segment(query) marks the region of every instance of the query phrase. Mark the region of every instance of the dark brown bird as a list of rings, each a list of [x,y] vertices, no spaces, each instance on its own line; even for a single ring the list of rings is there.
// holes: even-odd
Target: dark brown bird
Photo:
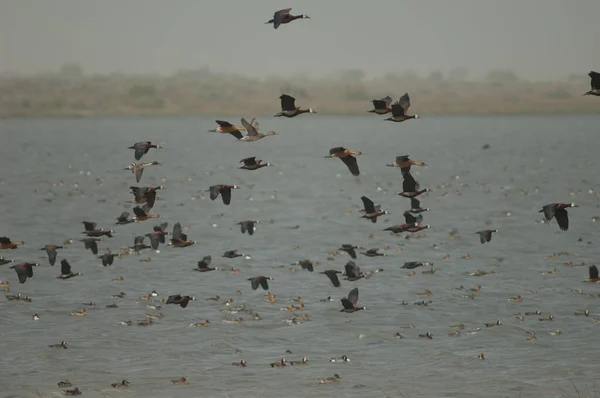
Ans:
[[[217,269],[216,267],[210,267],[211,262],[213,258],[209,255],[204,257],[203,258],[202,260],[198,261],[197,267],[195,270],[200,272],[204,272],[213,271]]]
[[[275,12],[272,19],[264,24],[273,24],[273,28],[276,29],[282,24],[286,24],[291,22],[297,19],[310,19],[310,17],[304,14],[300,15],[291,15],[290,12],[293,8],[289,8],[283,9]]]
[[[392,101],[392,98],[388,96],[385,97],[379,100],[372,100],[372,101],[374,108],[374,109],[367,112],[371,113],[375,113],[379,115],[383,115],[391,112],[391,108],[390,105]]]
[[[420,202],[417,198],[413,197],[411,197],[410,200],[411,204],[411,208],[409,211],[409,212],[417,214],[420,213],[427,211],[431,211],[430,210],[429,208],[421,208],[420,203]]]
[[[353,288],[350,292],[347,298],[342,298],[341,301],[344,308],[340,312],[352,313],[358,311],[362,310],[366,310],[366,307],[357,307],[356,305],[358,300],[359,292],[358,288]]]
[[[20,241],[12,242],[9,237],[3,236],[5,237],[0,237],[0,249],[15,249],[20,245],[24,245],[25,243],[24,241]]]
[[[170,233],[165,231],[168,226],[168,222],[164,222],[163,224],[153,226],[153,232],[147,234],[144,236],[150,237],[151,245],[154,250],[158,250],[159,244],[165,244],[166,240],[164,236]]]
[[[134,246],[130,247],[136,252],[138,252],[144,249],[149,249],[152,247],[147,245],[144,242],[145,236],[136,236],[134,239]]]
[[[594,71],[590,71],[588,75],[591,79],[591,90],[584,94],[585,95],[589,95],[600,96],[600,73]]]
[[[183,233],[181,224],[178,221],[173,228],[172,236],[171,240],[169,244],[174,247],[185,247],[193,245],[195,242],[188,239],[187,235]]]
[[[216,123],[220,126],[212,130],[209,130],[209,132],[216,132],[224,134],[230,134],[239,140],[243,138],[243,135],[241,131],[245,130],[245,128],[234,125],[226,121],[220,120],[216,120]]]
[[[141,222],[152,218],[159,218],[161,214],[149,214],[150,209],[152,209],[147,205],[149,204],[144,204],[141,208],[138,206],[133,207],[133,211],[135,215],[133,219],[137,222]]]
[[[229,250],[225,252],[222,257],[233,259],[234,258],[243,256],[245,255],[237,252],[239,251],[235,250]]]
[[[359,168],[357,163],[357,159],[352,155],[362,155],[362,152],[350,150],[343,147],[336,147],[330,149],[328,156],[325,156],[325,158],[340,158],[348,168],[353,176],[359,176],[360,174]]]
[[[29,278],[33,277],[33,267],[40,265],[37,263],[33,263],[25,262],[20,264],[12,266],[10,268],[15,270],[18,276],[19,282],[23,285],[29,276]]]
[[[166,304],[179,304],[182,308],[186,308],[188,304],[188,303],[191,299],[192,301],[196,300],[195,297],[187,296],[182,296],[178,294],[176,295],[170,295],[167,299]]]
[[[246,221],[242,221],[237,223],[237,225],[240,225],[241,232],[244,233],[248,232],[249,235],[253,235],[256,229],[257,229],[255,225],[255,224],[259,223],[259,221],[253,220],[248,220]]]
[[[139,160],[152,148],[160,149],[161,147],[162,146],[153,144],[149,141],[145,141],[143,142],[138,142],[127,148],[130,149],[134,149],[134,154],[135,160]]]
[[[91,237],[99,237],[103,236],[112,237],[112,233],[116,232],[112,230],[96,229],[97,225],[98,224],[94,222],[85,221],[81,222],[84,224],[85,231],[81,233],[86,234]]]
[[[589,267],[589,282],[593,283],[598,282],[600,282],[599,272],[597,267],[596,265],[592,265],[590,266]]]
[[[244,165],[238,168],[240,169],[251,170],[255,170],[259,169],[263,167],[266,167],[273,166],[269,163],[262,163],[262,160],[258,159],[257,161],[256,157],[251,157],[240,160],[240,163],[244,162]]]
[[[421,117],[417,114],[413,115],[407,115],[408,110],[410,106],[410,98],[407,92],[400,99],[400,100],[394,103],[391,107],[392,117],[385,119],[386,120],[396,122],[402,122],[409,119],[417,119]]]
[[[48,256],[49,261],[50,265],[54,266],[56,261],[57,255],[57,249],[61,249],[65,248],[63,246],[51,245],[46,245],[46,246],[38,250],[45,250]]]
[[[566,209],[570,207],[580,207],[574,203],[552,203],[544,206],[539,212],[544,213],[545,220],[548,221],[553,220],[551,219],[555,217],[560,229],[564,231],[567,231],[569,227],[569,223],[568,214]]]
[[[379,252],[379,248],[374,248],[370,249],[365,252],[361,252],[361,254],[366,255],[364,256],[371,257],[386,256],[386,254],[385,253],[381,253]]]
[[[268,280],[273,280],[273,278],[260,275],[255,277],[249,278],[247,280],[251,281],[251,286],[253,290],[257,290],[260,285],[264,290],[269,290]]]
[[[129,219],[130,213],[128,212],[122,212],[120,216],[116,218],[117,222],[115,224],[119,225],[123,225],[136,222],[132,219]]]
[[[14,262],[14,259],[10,259],[10,260],[3,258],[5,257],[0,257],[0,265],[5,265],[11,262]]]
[[[319,273],[324,274],[330,279],[330,280],[334,286],[335,287],[339,287],[342,285],[341,284],[337,275],[338,274],[342,274],[342,272],[341,271],[333,270],[327,270]]]
[[[345,266],[345,274],[346,278],[345,279],[349,281],[356,281],[365,277],[365,273],[361,272],[360,267],[355,264],[354,261],[349,261]]]
[[[155,200],[159,198],[156,194],[156,191],[165,189],[165,186],[147,187],[142,187],[130,186],[131,191],[134,196],[132,203],[138,204],[142,204],[147,203],[150,208],[154,207]]]
[[[359,247],[354,245],[348,244],[344,244],[337,250],[343,251],[349,254],[352,259],[356,259],[357,258],[355,249],[356,249]]]
[[[94,255],[98,255],[98,249],[97,242],[102,240],[102,238],[93,237],[90,237],[82,239],[80,241],[84,242],[85,249],[87,249],[91,250]]]
[[[104,266],[108,266],[112,265],[115,257],[119,257],[121,255],[117,253],[106,252],[108,253],[105,253],[98,257],[102,260],[103,267]]]
[[[314,270],[314,265],[320,264],[318,263],[320,262],[307,259],[303,260],[301,260],[297,262],[292,264],[293,265],[297,265],[301,266],[301,268],[306,270],[310,272],[313,272]]]
[[[300,107],[296,107],[295,102],[295,98],[286,94],[283,94],[279,97],[281,101],[281,107],[282,111],[274,115],[274,117],[278,117],[282,116],[286,117],[291,118],[304,113],[317,113],[313,109],[309,108],[310,109],[300,109]]]
[[[362,196],[361,199],[363,203],[365,214],[360,217],[365,218],[370,220],[374,223],[378,222],[377,221],[377,217],[388,214],[390,213],[386,211],[381,211],[380,207],[378,208],[375,207],[374,202],[365,196]]]
[[[230,185],[221,184],[217,185],[213,185],[206,191],[210,192],[210,199],[214,201],[220,194],[225,205],[229,205],[231,201],[231,190],[240,188],[236,185]]]
[[[496,233],[499,231],[497,230],[483,230],[475,232],[480,236],[480,240],[481,244],[483,244],[487,242],[490,242],[492,238],[492,233]]]
[[[410,155],[402,155],[396,157],[395,163],[391,164],[387,164],[386,166],[391,167],[401,168],[401,171],[404,172],[410,171],[410,167],[414,165],[415,166],[427,166],[427,164],[421,161],[416,161],[409,158]]]
[[[410,172],[403,173],[403,191],[396,194],[406,198],[411,198],[416,197],[426,192],[430,192],[430,188],[426,188],[420,191],[420,186],[418,182],[413,177]]]
[[[68,279],[82,274],[79,273],[73,273],[71,269],[71,266],[66,259],[62,259],[64,260],[61,260],[61,275],[57,278],[60,279]]]

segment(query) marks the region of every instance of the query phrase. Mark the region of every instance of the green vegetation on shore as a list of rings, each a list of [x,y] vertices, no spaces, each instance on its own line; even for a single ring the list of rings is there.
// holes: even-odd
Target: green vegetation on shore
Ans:
[[[113,74],[109,75],[85,75],[78,65],[65,65],[59,72],[31,77],[0,75],[0,117],[130,115],[225,115],[250,117],[275,114],[279,109],[279,94],[286,93],[297,97],[297,106],[313,108],[321,114],[364,115],[372,108],[370,100],[390,95],[395,100],[408,91],[412,101],[410,112],[423,115],[442,114],[505,114],[600,113],[600,99],[581,95],[589,90],[589,77],[585,74],[571,76],[560,81],[534,82],[523,80],[510,71],[492,71],[482,80],[468,80],[466,71],[458,68],[446,76],[437,71],[426,77],[420,77],[413,73],[391,74],[368,80],[360,70],[348,70],[327,78],[311,78],[301,75],[285,77],[274,76],[263,79],[213,72],[206,68],[178,72],[170,76]]]

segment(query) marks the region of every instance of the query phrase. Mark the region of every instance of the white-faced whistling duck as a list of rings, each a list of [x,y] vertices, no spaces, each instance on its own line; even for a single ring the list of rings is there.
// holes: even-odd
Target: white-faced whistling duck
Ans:
[[[379,115],[383,115],[391,112],[391,108],[390,105],[392,101],[392,98],[388,96],[385,97],[379,100],[372,100],[372,101],[374,108],[374,109],[367,112],[371,113],[375,113]]]
[[[348,244],[344,244],[337,250],[343,251],[349,254],[352,259],[356,259],[357,258],[355,249],[356,249],[359,247],[354,245]]]
[[[59,348],[68,349],[68,346],[66,342],[65,341],[61,341],[61,343],[57,344],[49,345],[49,347],[54,348]]]
[[[73,388],[75,389],[68,390],[70,389],[64,390],[64,394],[70,396],[74,396],[81,395],[82,393],[82,391],[77,387]]]
[[[129,219],[130,213],[128,212],[123,212],[116,218],[117,222],[115,224],[119,225],[123,225],[135,222],[135,220],[131,219]]]
[[[91,237],[97,237],[106,236],[112,238],[112,233],[116,232],[112,230],[96,229],[97,223],[93,222],[85,221],[83,221],[85,231],[81,233],[83,233]]]
[[[567,231],[569,227],[569,223],[568,214],[566,209],[570,207],[580,207],[574,203],[552,203],[544,206],[539,212],[544,213],[545,220],[548,221],[553,220],[551,219],[555,217],[560,229],[564,231]]]
[[[403,172],[403,191],[396,194],[406,198],[411,198],[416,197],[426,192],[430,192],[430,188],[426,188],[422,190],[419,189],[420,187],[419,183],[416,181],[410,172]]]
[[[143,174],[143,172],[144,168],[153,165],[160,165],[160,163],[156,161],[150,161],[152,162],[133,163],[127,166],[124,170],[131,170],[132,173],[135,174],[136,180],[139,183]]]
[[[144,249],[149,249],[152,248],[144,243],[145,237],[146,236],[136,236],[134,239],[134,246],[130,247],[136,252],[138,252]]]
[[[239,140],[243,138],[243,135],[241,131],[246,130],[246,128],[237,126],[225,121],[220,120],[216,120],[216,123],[220,126],[212,130],[209,130],[209,132],[217,132],[223,134],[230,134]]]
[[[155,225],[153,228],[153,232],[145,236],[151,235],[157,239],[159,243],[165,244],[165,235],[167,235],[170,233],[165,230],[168,226],[168,222],[164,222],[159,225]]]
[[[417,226],[421,224],[423,220],[423,215],[419,214],[416,216],[407,211],[406,210],[403,214],[403,215],[405,219],[405,223],[408,225]]]
[[[19,245],[23,245],[26,243],[23,241],[12,242],[9,237],[3,236],[5,237],[0,237],[0,249],[16,249]]]
[[[333,270],[327,270],[319,273],[327,275],[330,280],[334,286],[334,287],[338,287],[342,286],[337,275],[342,273],[341,271]]]
[[[480,240],[481,244],[483,244],[487,242],[490,242],[492,238],[492,233],[496,233],[499,231],[497,230],[483,230],[475,232],[480,236]]]
[[[321,384],[327,384],[331,383],[336,382],[342,378],[336,373],[332,377],[324,378],[320,378],[316,380]]]
[[[276,29],[282,24],[286,24],[297,19],[310,19],[310,17],[304,14],[300,15],[291,15],[290,12],[293,8],[286,8],[288,9],[283,9],[275,12],[272,19],[264,24],[273,24],[274,29]]]
[[[408,110],[410,106],[410,98],[407,92],[400,99],[400,100],[394,103],[391,108],[392,117],[385,119],[386,120],[396,122],[402,122],[409,119],[418,119],[420,116],[416,114],[414,115],[407,115]]]
[[[134,196],[132,203],[141,204],[148,203],[149,207],[153,207],[156,199],[159,199],[156,195],[156,190],[164,190],[165,188],[164,186],[148,187],[142,187],[130,186],[131,192]]]
[[[329,150],[329,155],[324,158],[340,158],[344,163],[347,167],[353,176],[359,176],[360,173],[356,158],[352,155],[362,155],[362,152],[358,151],[354,151],[343,147],[334,147]]]
[[[181,224],[178,221],[173,228],[172,236],[171,240],[169,244],[174,247],[186,247],[194,244],[194,241],[188,239],[187,235],[183,233]]]
[[[300,365],[308,363],[308,358],[306,356],[301,359],[302,360],[296,361],[289,361],[290,365]]]
[[[237,225],[240,225],[241,232],[244,233],[248,232],[249,235],[253,235],[256,229],[256,228],[255,224],[259,223],[259,221],[253,220],[245,220],[247,221],[242,221],[237,223]]]
[[[112,383],[111,386],[115,388],[126,387],[130,386],[129,385],[129,382],[126,380],[122,380],[122,382],[118,383]]]
[[[233,259],[234,258],[243,256],[245,255],[237,252],[239,251],[235,250],[229,250],[225,252],[222,257]]]
[[[365,252],[361,252],[361,254],[366,255],[364,256],[371,257],[386,256],[386,254],[385,253],[381,253],[379,252],[379,248],[374,248],[370,249]]]
[[[278,117],[282,116],[290,118],[305,113],[316,113],[312,108],[306,109],[300,109],[300,107],[296,107],[295,102],[295,98],[287,94],[283,94],[279,97],[281,101],[281,107],[282,111],[274,115],[274,117]]]
[[[210,255],[203,257],[203,259],[197,262],[197,268],[195,268],[196,271],[203,272],[213,271],[217,269],[216,267],[210,267],[210,265],[212,261],[212,257]]]
[[[599,272],[597,267],[596,265],[592,265],[590,266],[589,267],[589,282],[596,283],[596,282],[600,282]]]
[[[114,258],[114,257],[118,257],[121,256],[117,253],[114,253],[109,252],[105,253],[98,257],[102,260],[103,267],[104,266],[109,266],[113,264]]]
[[[10,262],[14,262],[14,259],[5,259],[4,257],[0,257],[0,265],[4,265],[10,263]]]
[[[344,308],[339,312],[343,312],[352,313],[361,310],[365,310],[367,307],[357,307],[356,305],[358,300],[359,292],[358,288],[354,288],[354,289],[350,291],[347,298],[342,298],[341,301]]]
[[[591,90],[584,94],[582,95],[589,95],[600,96],[600,73],[593,71],[592,71],[588,74],[591,79]]]
[[[244,165],[238,168],[240,169],[251,170],[256,170],[265,167],[271,166],[271,164],[269,163],[262,163],[262,160],[260,159],[257,160],[256,157],[250,157],[243,159],[239,162],[242,163],[243,161]]]
[[[214,201],[220,194],[225,205],[229,205],[231,201],[231,190],[240,188],[236,185],[231,185],[219,184],[211,186],[207,191],[210,193],[210,199]]]
[[[391,164],[387,164],[386,166],[392,167],[396,167],[400,168],[404,172],[410,171],[410,167],[414,165],[415,166],[427,166],[427,164],[421,161],[416,161],[409,158],[410,155],[402,155],[396,157],[395,163]]]
[[[410,198],[411,204],[411,208],[409,211],[409,212],[417,214],[422,212],[429,211],[431,210],[428,208],[421,208],[420,203],[420,202],[417,198],[413,197]]]
[[[82,239],[80,241],[84,242],[84,246],[87,251],[87,249],[91,250],[94,255],[98,255],[98,250],[97,241],[101,241],[103,239],[101,238],[93,237],[90,237]]]
[[[368,275],[365,274],[367,273],[361,272],[360,267],[355,264],[354,261],[349,261],[349,262],[345,264],[345,274],[346,278],[345,279],[349,281],[356,281],[360,279],[364,278]]]
[[[148,204],[144,204],[141,208],[138,206],[133,207],[133,212],[135,215],[133,219],[137,222],[139,222],[147,220],[151,218],[158,218],[161,216],[158,214],[149,214],[150,209],[151,209],[149,205]]]
[[[334,358],[330,358],[330,362],[336,363],[345,362],[350,362],[350,359],[345,355],[341,356],[343,357]]]
[[[260,285],[264,290],[268,290],[269,289],[268,280],[273,280],[273,278],[271,277],[259,275],[259,276],[248,278],[247,280],[251,281],[251,286],[253,290],[257,290]]]
[[[176,295],[170,295],[167,300],[165,304],[179,304],[182,308],[186,308],[190,300],[192,300],[193,301],[197,299],[195,297],[187,296],[182,296],[178,294]]]
[[[410,262],[405,262],[401,268],[406,269],[411,269],[411,270],[419,267],[429,265],[433,265],[433,263],[424,262],[418,261],[408,261]]]
[[[386,231],[390,231],[395,234],[396,234],[409,231],[411,228],[415,228],[419,225],[415,222],[416,223],[409,223],[394,225],[383,230]]]
[[[429,225],[424,225],[418,224],[420,225],[413,226],[408,228],[407,231],[411,233],[415,233],[421,231],[425,229],[429,229],[432,227]]]
[[[20,264],[12,266],[10,268],[15,270],[18,276],[19,282],[22,284],[24,284],[29,276],[29,278],[33,277],[33,268],[31,267],[37,266],[40,264],[34,263],[25,262]]]
[[[241,121],[242,125],[246,128],[247,133],[240,141],[256,141],[268,136],[277,135],[276,131],[269,131],[266,133],[260,133],[259,130],[260,127],[258,122],[254,117],[249,124],[246,119],[242,117]]]
[[[233,362],[232,365],[235,366],[246,367],[247,365],[247,363],[245,359],[243,359],[239,362]]]
[[[61,249],[65,248],[63,246],[51,245],[46,245],[46,246],[38,250],[45,250],[48,256],[49,262],[51,266],[54,266],[56,261],[57,255],[57,249]]]
[[[71,266],[66,259],[62,259],[64,260],[61,260],[61,275],[57,278],[62,279],[67,279],[80,275],[80,273],[73,273],[71,269]]]
[[[390,213],[386,211],[381,211],[381,209],[375,207],[374,202],[365,196],[362,196],[361,199],[363,203],[365,214],[360,217],[365,218],[370,220],[374,223],[376,223],[377,217],[388,214]]]
[[[134,154],[135,160],[140,160],[151,148],[155,148],[159,149],[162,147],[159,145],[153,144],[149,141],[146,141],[142,142],[138,142],[127,148],[129,149],[133,149],[135,150]]]

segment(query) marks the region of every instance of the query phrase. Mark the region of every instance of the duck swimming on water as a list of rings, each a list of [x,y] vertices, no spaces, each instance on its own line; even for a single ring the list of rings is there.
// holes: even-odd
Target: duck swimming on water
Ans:
[[[354,151],[343,147],[334,147],[329,150],[329,155],[325,156],[325,158],[338,158],[342,160],[349,170],[353,176],[359,176],[360,174],[359,168],[357,163],[357,159],[352,155],[362,155],[362,152],[358,151]]]
[[[300,109],[300,107],[296,107],[295,102],[295,98],[287,94],[283,94],[279,97],[281,101],[281,107],[282,111],[274,115],[274,117],[278,117],[282,116],[290,118],[297,116],[304,113],[316,113],[312,108],[304,109]]]
[[[282,24],[286,24],[291,22],[297,19],[310,19],[309,15],[304,14],[300,15],[294,15],[290,14],[292,8],[282,9],[275,12],[272,19],[264,24],[273,24],[273,28],[276,29]]]

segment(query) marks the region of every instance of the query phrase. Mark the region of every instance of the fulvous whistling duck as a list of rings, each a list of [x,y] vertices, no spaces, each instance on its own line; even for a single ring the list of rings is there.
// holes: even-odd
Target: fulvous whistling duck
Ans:
[[[592,283],[599,282],[600,282],[599,272],[597,267],[596,265],[593,265],[589,266],[589,279],[588,281]]]
[[[103,267],[104,266],[108,266],[112,265],[115,257],[119,257],[121,255],[117,253],[111,253],[110,251],[106,253],[105,253],[98,257],[102,260]]]
[[[417,214],[422,212],[429,211],[431,210],[428,208],[421,208],[420,203],[420,202],[417,198],[413,197],[410,198],[411,204],[411,208],[409,211],[409,212]]]
[[[391,112],[391,108],[390,105],[392,101],[392,98],[388,96],[385,97],[379,100],[372,100],[371,102],[373,103],[374,109],[367,112],[371,113],[375,113],[379,115],[383,115]]]
[[[385,119],[386,120],[396,122],[402,122],[409,119],[417,119],[421,117],[417,114],[413,115],[407,115],[408,110],[410,106],[410,98],[407,92],[400,99],[400,100],[394,103],[391,108],[392,117]]]
[[[276,131],[269,131],[266,133],[259,133],[259,123],[254,117],[249,124],[246,119],[242,117],[241,121],[242,125],[246,128],[247,133],[240,141],[256,141],[261,139],[267,136],[277,135]]]
[[[365,214],[360,217],[365,218],[370,220],[374,223],[378,222],[377,221],[377,217],[391,213],[386,211],[382,211],[380,207],[376,209],[374,202],[365,196],[362,196],[361,199],[363,203]]]
[[[119,383],[112,383],[111,386],[115,388],[126,387],[130,386],[129,385],[129,382],[127,380],[123,380]]]
[[[321,384],[327,384],[331,383],[336,382],[342,378],[337,373],[333,375],[333,377],[324,378],[320,378],[316,380]]]
[[[310,17],[304,14],[300,15],[291,15],[290,12],[293,8],[289,8],[283,9],[275,12],[272,19],[264,24],[273,24],[274,29],[276,29],[282,24],[286,24],[294,20],[299,19],[310,19]]]
[[[56,261],[57,254],[56,250],[64,248],[63,246],[51,245],[46,245],[46,246],[38,250],[45,250],[48,256],[50,265],[54,266]]]
[[[338,287],[342,286],[337,275],[342,273],[341,271],[333,270],[327,270],[319,273],[324,274],[330,279],[330,280],[334,286],[334,287]]]
[[[220,120],[216,120],[216,123],[220,126],[212,130],[209,130],[209,132],[216,132],[224,134],[230,134],[240,141],[243,137],[242,131],[247,129],[244,127],[239,127],[228,122]]]
[[[588,75],[591,79],[591,90],[584,94],[582,95],[589,95],[600,96],[600,73],[594,71],[590,71]]]
[[[143,172],[144,168],[153,165],[160,165],[160,163],[156,161],[152,161],[150,162],[134,163],[127,166],[124,170],[131,170],[132,173],[135,174],[136,180],[139,183],[143,174]]]
[[[483,230],[481,231],[477,231],[476,234],[478,234],[480,236],[480,240],[481,244],[483,244],[487,242],[490,242],[492,238],[492,233],[496,233],[499,231],[497,230]]]
[[[390,167],[394,167],[401,168],[402,171],[409,171],[411,166],[427,166],[427,164],[421,161],[417,161],[410,159],[409,158],[410,155],[400,155],[402,156],[397,156],[395,160],[395,163],[391,164],[387,164],[386,166]]]
[[[269,163],[262,163],[262,160],[258,159],[257,161],[256,157],[250,157],[243,159],[239,162],[242,163],[243,161],[244,165],[238,168],[241,168],[239,169],[252,170],[256,170],[261,168],[264,167],[273,166]]]
[[[173,226],[172,238],[169,244],[174,247],[186,247],[194,244],[195,242],[188,239],[187,234],[183,233],[181,224],[178,222]]]
[[[0,249],[16,249],[19,245],[23,245],[26,243],[23,241],[12,242],[9,237],[3,236],[5,237],[0,237]]]
[[[182,308],[186,308],[188,304],[188,303],[191,299],[192,301],[196,300],[195,297],[187,296],[182,296],[178,294],[176,295],[172,295],[168,296],[166,303],[167,304],[179,304]]]
[[[430,192],[430,188],[426,188],[422,190],[419,189],[420,187],[419,183],[416,181],[410,172],[403,173],[403,191],[396,194],[403,197],[408,198],[416,197],[426,192]]]
[[[149,214],[150,208],[151,207],[147,205],[149,204],[144,204],[141,208],[138,206],[133,207],[133,211],[135,215],[133,219],[137,222],[139,222],[147,220],[151,218],[158,218],[161,216],[158,214]]]
[[[306,109],[301,109],[295,106],[295,98],[287,94],[283,94],[279,97],[281,101],[281,107],[282,111],[274,115],[274,117],[278,117],[282,116],[290,118],[305,113],[316,113],[312,108]]]
[[[484,353],[479,353],[477,359],[480,360],[485,360],[485,358]]]
[[[247,363],[245,359],[243,359],[239,362],[233,362],[232,365],[235,366],[246,367],[247,365]]]
[[[255,225],[256,224],[260,222],[256,220],[245,220],[247,221],[242,221],[237,223],[237,225],[240,225],[241,232],[244,233],[248,232],[249,235],[253,235],[256,229],[257,229]]]
[[[260,275],[255,277],[249,278],[247,280],[251,281],[251,286],[253,290],[257,290],[260,285],[264,290],[269,290],[268,280],[273,280],[273,278],[269,276],[264,276]]]
[[[85,221],[83,221],[85,231],[81,233],[87,234],[87,236],[94,237],[99,237],[103,236],[112,237],[112,233],[116,232],[112,230],[96,229],[97,223],[93,222]]]
[[[129,219],[130,213],[128,212],[123,212],[116,218],[117,222],[114,224],[123,225],[135,222],[135,220],[131,219]]]
[[[545,220],[548,221],[555,217],[559,227],[563,231],[567,231],[569,227],[569,223],[568,214],[566,209],[570,207],[580,207],[574,203],[565,204],[567,203],[552,203],[544,206],[539,212],[544,213]]]
[[[156,199],[159,199],[156,195],[156,190],[164,190],[165,188],[164,186],[148,187],[142,187],[130,186],[131,192],[134,196],[132,203],[138,204],[142,204],[147,203],[150,208],[154,205]]]
[[[385,253],[381,253],[379,252],[379,248],[373,248],[371,249],[370,249],[365,252],[361,252],[361,254],[362,254],[369,257],[386,256],[386,254]]]
[[[61,275],[57,278],[62,279],[68,279],[82,274],[79,273],[73,273],[71,270],[71,266],[66,259],[62,259],[64,260],[61,260]]]
[[[338,250],[344,251],[345,252],[349,254],[352,259],[356,259],[356,253],[355,249],[356,249],[359,247],[354,245],[348,244],[343,244]]]
[[[214,201],[220,194],[225,205],[229,205],[231,201],[231,190],[240,188],[236,185],[230,185],[220,184],[218,185],[213,185],[207,190],[210,194],[210,199]]]
[[[15,270],[18,276],[19,282],[22,284],[24,284],[29,276],[29,278],[33,277],[33,268],[31,267],[37,266],[40,264],[34,263],[25,262],[20,264],[12,266],[10,268]]]
[[[48,346],[54,348],[59,348],[68,349],[68,346],[66,342],[64,341],[60,342],[62,343],[50,345]]]
[[[145,141],[143,142],[138,142],[127,148],[129,149],[133,149],[135,150],[134,154],[135,160],[140,160],[143,156],[144,155],[148,153],[149,149],[153,148],[160,149],[161,147],[162,146],[153,144],[149,141]]]
[[[356,305],[358,300],[359,292],[358,288],[353,288],[350,292],[347,298],[341,298],[341,302],[344,308],[340,312],[352,313],[361,310],[366,310],[366,307],[357,307]]]
[[[173,384],[189,384],[189,383],[185,377],[182,377],[182,378],[175,380],[171,380]]]
[[[87,311],[84,307],[81,311],[75,311],[70,313],[71,316],[86,316]]]
[[[190,325],[191,326],[197,327],[202,326],[207,326],[211,323],[210,322],[209,320],[205,320],[201,322],[197,322]]]
[[[213,258],[209,255],[204,257],[203,258],[202,260],[198,261],[196,271],[205,272],[212,271],[218,269],[215,267],[210,267],[211,262]]]
[[[314,265],[319,264],[319,263],[320,262],[307,259],[305,259],[297,262],[291,265],[297,265],[301,266],[301,268],[310,271],[308,272],[313,272],[314,270]]]
[[[353,176],[359,176],[360,173],[356,158],[351,155],[362,155],[362,152],[350,150],[343,147],[336,147],[330,149],[328,156],[325,156],[325,158],[340,158],[346,165]]]

